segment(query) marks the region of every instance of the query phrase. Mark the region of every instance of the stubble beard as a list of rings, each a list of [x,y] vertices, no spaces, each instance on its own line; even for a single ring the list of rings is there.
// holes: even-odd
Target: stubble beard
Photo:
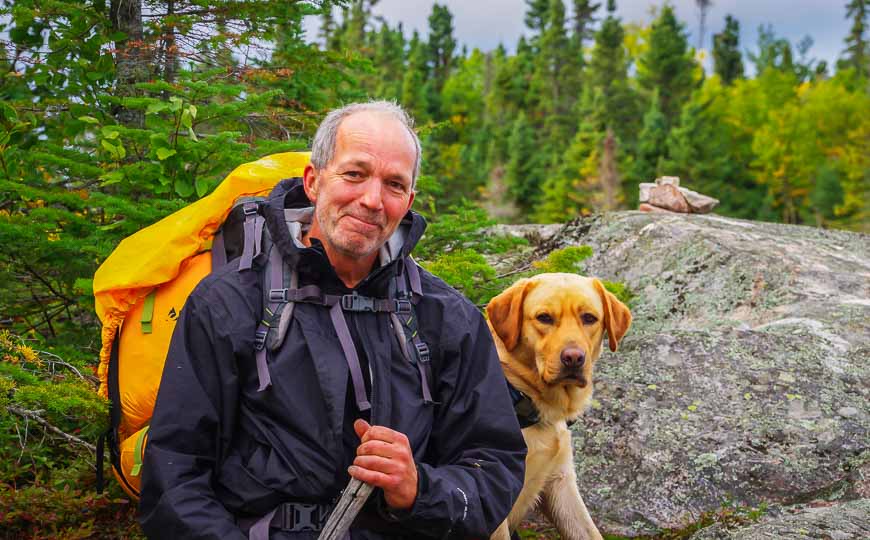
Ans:
[[[382,243],[377,235],[373,237],[357,232],[343,234],[338,231],[340,220],[346,216],[357,216],[353,213],[326,215],[320,212],[315,211],[315,217],[318,221],[319,227],[325,237],[324,239],[331,249],[347,257],[360,259],[369,256],[377,251]],[[380,223],[382,219],[366,217],[366,221]],[[381,223],[381,230],[385,227]]]

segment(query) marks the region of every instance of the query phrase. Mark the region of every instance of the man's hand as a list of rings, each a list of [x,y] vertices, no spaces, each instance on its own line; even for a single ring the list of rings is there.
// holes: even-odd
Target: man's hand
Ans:
[[[357,447],[357,456],[348,471],[352,477],[369,484],[383,489],[386,503],[393,509],[404,510],[411,508],[417,496],[418,479],[416,466],[408,439],[403,433],[381,426],[372,426],[361,418],[354,422],[354,430],[361,440],[361,444]]]

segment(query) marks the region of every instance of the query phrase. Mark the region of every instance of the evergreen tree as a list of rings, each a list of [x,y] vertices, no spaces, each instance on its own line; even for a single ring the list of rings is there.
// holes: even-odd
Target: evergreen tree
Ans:
[[[564,221],[566,217],[588,213],[602,203],[599,178],[601,165],[602,142],[605,136],[600,117],[600,93],[587,86],[584,91],[578,108],[581,114],[578,129],[563,156],[560,167],[552,173],[548,175],[542,187],[542,194],[534,215],[535,221],[544,223]]]
[[[539,146],[535,136],[535,130],[529,122],[525,112],[520,111],[513,125],[508,144],[508,150],[509,160],[506,166],[504,179],[511,197],[526,212],[535,207],[538,200],[542,181],[544,175],[540,157]]]
[[[870,77],[870,44],[866,35],[868,12],[870,12],[870,6],[868,0],[850,0],[846,7],[847,11],[846,17],[852,19],[853,23],[848,36],[845,41],[846,49],[838,66],[854,68],[857,73],[864,77]]]
[[[592,3],[592,0],[573,0],[572,26],[572,39],[578,48],[582,51],[582,43],[593,37],[592,27],[597,20],[594,15],[601,5],[600,3]],[[615,0],[608,0],[608,11],[611,12],[615,11]]]
[[[659,107],[660,100],[655,94],[650,103],[650,107],[643,119],[643,126],[640,133],[637,145],[636,158],[630,177],[630,181],[625,185],[625,195],[630,207],[637,204],[639,189],[638,185],[642,182],[652,182],[661,171],[660,166],[667,157],[667,146],[668,126],[667,119]]]
[[[727,15],[725,27],[723,31],[714,35],[713,57],[714,61],[714,70],[720,77],[725,85],[729,85],[736,79],[744,77],[744,69],[741,52],[739,48],[739,22],[730,15]]]
[[[791,45],[786,39],[777,37],[772,27],[769,25],[760,25],[758,29],[757,49],[757,53],[749,52],[748,56],[751,62],[755,65],[757,74],[761,74],[768,69],[772,69],[791,74],[795,74],[795,69]]]
[[[434,3],[432,12],[428,18],[429,26],[428,59],[432,77],[431,91],[429,97],[430,113],[436,118],[440,118],[440,93],[451,71],[454,61],[454,54],[456,47],[456,41],[453,35],[453,16],[447,7]]]
[[[543,130],[541,151],[548,154],[547,161],[555,163],[561,155],[572,134],[573,121],[571,111],[578,92],[577,67],[572,62],[569,40],[565,28],[565,14],[563,0],[550,0],[550,7],[548,23],[540,41],[540,47],[535,70],[531,83],[531,94],[537,98],[534,120]]]
[[[418,33],[415,29],[409,44],[408,61],[402,81],[401,98],[401,103],[412,115],[418,123],[423,123],[429,119],[428,86],[428,75],[427,56],[424,43],[420,40]]]
[[[659,100],[658,107],[666,120],[666,129],[677,122],[683,105],[696,85],[695,76],[697,66],[688,47],[684,25],[677,20],[672,5],[666,4],[662,9],[658,18],[652,23],[649,40],[649,47],[639,60],[638,82],[650,93],[657,91]]]
[[[629,83],[628,75],[629,59],[624,43],[624,32],[620,19],[615,16],[615,3],[611,0],[608,4],[608,14],[595,36],[595,43],[588,68],[588,82],[595,88],[598,99],[595,113],[587,109],[581,116],[593,115],[601,121],[599,128],[602,134],[609,128],[613,129],[618,137],[624,141],[634,141],[639,127],[639,115],[637,98]]]
[[[586,41],[594,37],[592,27],[597,20],[594,16],[595,12],[600,8],[601,3],[594,3],[590,0],[573,0],[573,11],[571,21],[571,27],[570,46],[573,69],[576,69],[577,73],[581,73],[585,66],[584,45]],[[614,3],[614,0],[609,0],[610,3]]]
[[[333,10],[331,5],[329,5],[321,12],[321,24],[319,29],[318,36],[325,50],[337,50],[341,46],[335,39],[337,27],[333,14]]]
[[[744,167],[732,144],[731,128],[711,107],[711,103],[700,93],[686,104],[681,114],[679,125],[670,131],[666,142],[668,156],[660,172],[680,177],[683,184],[691,189],[720,198],[724,201],[719,211],[739,213],[754,210],[758,202],[751,203],[753,187]],[[756,189],[756,200],[763,193]]]
[[[401,24],[395,29],[391,29],[386,22],[383,22],[377,35],[373,58],[373,62],[378,74],[378,83],[374,95],[381,99],[396,100],[400,99],[402,95],[403,78],[405,71],[405,40]]]
[[[706,18],[707,12],[712,4],[712,0],[694,0],[699,10],[699,26],[698,41],[696,49],[699,51],[704,49],[704,42],[706,27]]]
[[[533,46],[537,48],[539,39],[543,34],[546,28],[549,17],[550,8],[550,0],[526,0],[527,9],[524,18],[525,25],[532,33],[532,37],[531,41]]]

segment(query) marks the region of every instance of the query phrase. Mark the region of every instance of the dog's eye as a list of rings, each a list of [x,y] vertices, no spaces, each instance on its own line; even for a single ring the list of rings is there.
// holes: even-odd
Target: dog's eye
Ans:
[[[583,314],[581,318],[584,325],[590,325],[595,323],[599,320],[594,315],[587,313]]]
[[[553,324],[554,320],[552,316],[546,313],[541,313],[536,316],[536,320],[544,324]]]

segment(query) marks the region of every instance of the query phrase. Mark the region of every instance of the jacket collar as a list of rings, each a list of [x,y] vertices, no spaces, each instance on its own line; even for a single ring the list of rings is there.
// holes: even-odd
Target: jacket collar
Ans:
[[[304,246],[298,239],[313,217],[313,206],[304,191],[301,178],[295,177],[280,182],[269,195],[264,210],[264,216],[271,238],[286,262],[293,266],[312,258],[320,261],[310,261],[318,265],[328,260],[322,245],[318,240],[314,240],[311,247]],[[376,274],[388,273],[394,275],[402,270],[402,262],[411,252],[421,238],[426,227],[424,218],[410,209],[403,218],[398,228],[381,249],[380,257],[381,268],[374,270],[363,284]]]

